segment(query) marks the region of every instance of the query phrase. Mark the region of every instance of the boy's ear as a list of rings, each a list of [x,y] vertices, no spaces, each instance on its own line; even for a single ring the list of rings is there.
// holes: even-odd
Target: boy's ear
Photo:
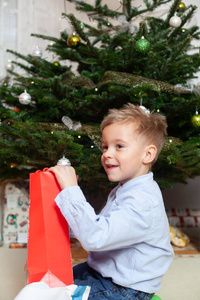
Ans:
[[[143,160],[144,165],[145,164],[149,164],[152,163],[156,156],[157,152],[157,147],[154,145],[150,145],[146,147],[145,156]]]

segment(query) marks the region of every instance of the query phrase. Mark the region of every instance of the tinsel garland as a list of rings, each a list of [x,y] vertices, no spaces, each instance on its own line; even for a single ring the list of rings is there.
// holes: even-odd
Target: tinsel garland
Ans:
[[[101,81],[96,85],[88,78],[84,76],[75,76],[72,72],[68,72],[62,82],[63,83],[71,85],[75,87],[81,87],[85,89],[93,89],[102,87],[108,84],[113,84],[126,86],[136,88],[143,88],[150,89],[157,92],[165,92],[175,94],[187,94],[192,92],[188,89],[183,87],[177,86],[164,82],[128,73],[123,72],[107,71],[104,75]]]
[[[128,73],[122,72],[107,71],[98,86],[110,83],[113,83],[127,86],[136,88],[139,87],[145,87],[152,90],[159,92],[164,92],[178,94],[182,94],[191,93],[188,90],[180,87],[177,87],[171,84],[157,80],[151,79],[136,75]]]

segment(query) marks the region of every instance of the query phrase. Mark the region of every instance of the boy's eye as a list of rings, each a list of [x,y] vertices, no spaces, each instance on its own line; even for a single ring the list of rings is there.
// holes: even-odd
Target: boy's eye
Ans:
[[[105,145],[102,145],[102,150],[104,151],[108,149],[109,148]]]
[[[123,147],[123,145],[119,144],[115,147],[118,149],[124,148]]]

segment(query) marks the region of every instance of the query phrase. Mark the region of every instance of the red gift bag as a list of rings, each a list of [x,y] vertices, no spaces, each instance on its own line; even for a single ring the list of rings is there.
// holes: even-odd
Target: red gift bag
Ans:
[[[44,170],[45,171],[40,171],[30,174],[30,197],[29,220],[28,250],[27,259],[28,283],[43,281],[51,287],[63,286],[73,284],[73,280],[69,232],[67,222],[61,213],[54,200],[55,198],[61,190],[54,174]]]

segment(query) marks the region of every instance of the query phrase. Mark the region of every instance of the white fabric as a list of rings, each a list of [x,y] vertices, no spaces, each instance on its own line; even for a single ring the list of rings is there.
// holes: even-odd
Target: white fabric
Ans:
[[[65,287],[61,287],[51,288],[46,284],[43,282],[36,282],[34,283],[28,284],[28,285],[24,287],[14,299],[15,300],[56,300],[72,300],[72,295],[73,297],[74,293],[78,287],[77,285],[70,285]],[[83,289],[83,294],[79,293],[80,297],[76,298],[77,299],[83,300],[87,300],[89,295],[90,289],[89,285],[88,287],[87,285],[86,290],[84,286]]]

